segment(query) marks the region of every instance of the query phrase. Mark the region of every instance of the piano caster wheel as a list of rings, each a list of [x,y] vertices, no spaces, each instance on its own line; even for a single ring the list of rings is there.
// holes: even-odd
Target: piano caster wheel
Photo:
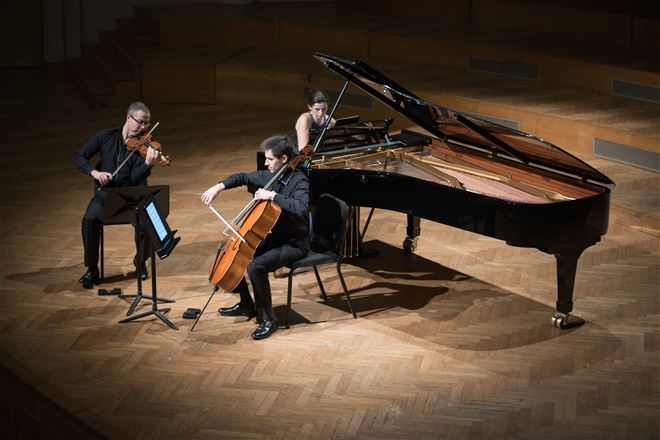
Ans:
[[[565,328],[568,324],[568,321],[569,315],[558,312],[557,312],[553,315],[552,320],[552,322],[555,327],[561,329]]]
[[[555,327],[561,329],[577,328],[585,324],[584,319],[576,316],[559,312],[555,312],[554,316],[552,318],[552,322]]]
[[[417,249],[418,241],[418,237],[412,238],[407,236],[403,243],[403,249],[409,252],[413,252]]]

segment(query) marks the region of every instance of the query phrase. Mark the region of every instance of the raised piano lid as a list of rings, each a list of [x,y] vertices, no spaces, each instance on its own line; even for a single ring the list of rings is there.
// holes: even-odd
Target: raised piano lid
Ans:
[[[439,138],[454,141],[465,147],[488,152],[508,159],[578,177],[583,180],[591,180],[606,184],[614,184],[612,180],[583,161],[549,142],[530,134],[506,127],[423,100],[362,61],[350,61],[317,52],[314,57],[324,64],[324,66],[352,83]]]

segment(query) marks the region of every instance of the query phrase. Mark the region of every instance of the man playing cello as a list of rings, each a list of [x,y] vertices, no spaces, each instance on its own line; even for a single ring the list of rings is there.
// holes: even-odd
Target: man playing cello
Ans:
[[[240,302],[232,307],[218,309],[221,316],[235,316],[258,317],[259,327],[250,335],[255,339],[265,339],[277,331],[277,322],[273,309],[268,273],[285,266],[291,262],[307,254],[309,247],[309,226],[308,219],[309,197],[309,182],[305,174],[291,167],[285,171],[279,181],[272,186],[272,190],[263,189],[266,184],[281,168],[286,166],[293,156],[292,144],[287,136],[277,135],[268,138],[262,142],[261,147],[265,152],[265,164],[268,169],[249,173],[238,173],[232,175],[205,191],[201,196],[202,203],[209,206],[222,190],[248,185],[253,185],[258,188],[254,195],[255,200],[271,200],[281,208],[281,213],[271,231],[255,251],[254,258],[247,267],[247,272],[254,290],[254,301],[250,295],[248,286],[244,277],[235,290],[240,294]]]

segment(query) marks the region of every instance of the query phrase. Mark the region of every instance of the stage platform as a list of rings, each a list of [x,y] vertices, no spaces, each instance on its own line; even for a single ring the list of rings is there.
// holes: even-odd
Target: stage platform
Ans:
[[[556,296],[555,259],[536,250],[514,248],[494,240],[423,220],[418,250],[410,254],[400,248],[405,234],[405,215],[377,210],[366,238],[368,246],[379,251],[378,257],[352,260],[344,270],[359,318],[351,319],[331,267],[322,271],[331,300],[322,302],[312,272],[294,276],[293,325],[260,342],[249,339],[255,322],[217,316],[216,308],[235,304],[236,296],[218,292],[194,332],[181,316],[185,308],[203,306],[212,290],[207,278],[223,226],[200,201],[198,194],[232,172],[253,170],[256,146],[265,136],[289,131],[298,112],[219,105],[152,104],[152,120],[161,122],[154,136],[172,158],[172,167],[155,169],[149,183],[171,185],[170,224],[183,239],[170,257],[158,262],[158,294],[175,300],[168,315],[179,328],[176,332],[154,318],[120,325],[130,304],[116,297],[101,297],[77,284],[83,271],[80,219],[92,192],[92,182],[74,168],[73,153],[98,129],[123,124],[125,108],[92,108],[62,68],[51,66],[48,72],[34,69],[1,70],[4,133],[0,236],[2,291],[0,298],[0,373],[3,389],[1,426],[6,438],[114,438],[411,439],[658,439],[660,334],[658,194],[660,179],[657,173],[590,156],[582,157],[614,180],[609,233],[580,258],[575,289],[575,314],[587,322],[579,328],[558,331],[550,322]],[[106,229],[106,287],[135,292],[131,226],[112,226]],[[215,206],[230,217],[250,198],[245,191],[235,190],[222,194]],[[275,312],[282,318],[285,301],[285,279],[272,281]]]

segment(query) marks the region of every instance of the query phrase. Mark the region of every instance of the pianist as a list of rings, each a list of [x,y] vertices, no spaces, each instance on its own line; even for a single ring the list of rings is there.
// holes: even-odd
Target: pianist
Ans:
[[[325,92],[315,89],[311,89],[307,95],[306,102],[308,110],[299,116],[295,124],[295,129],[293,137],[293,145],[294,153],[298,153],[300,149],[308,145],[310,137],[310,130],[315,129],[321,129],[328,120],[328,98]],[[330,121],[329,128],[334,126],[336,122],[333,118]]]

